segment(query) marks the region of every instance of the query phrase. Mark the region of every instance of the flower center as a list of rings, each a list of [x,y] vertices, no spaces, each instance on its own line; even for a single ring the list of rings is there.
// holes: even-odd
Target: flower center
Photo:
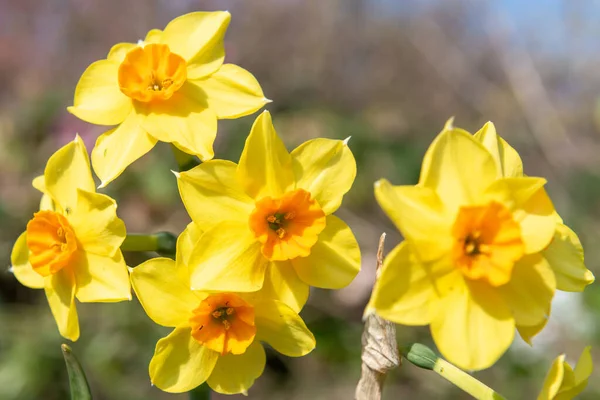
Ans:
[[[69,264],[73,257],[78,247],[75,234],[67,219],[62,215],[53,211],[41,211],[34,214],[34,216],[27,225],[27,244],[30,251],[29,257],[29,261],[35,271],[43,276],[48,276],[57,272]]]
[[[228,353],[237,354],[243,354],[249,345],[253,342],[256,332],[254,320],[254,308],[248,303],[235,294],[223,293],[211,295],[204,300],[200,304],[193,312],[190,322],[192,330],[191,334],[194,339],[205,346],[224,355]]]
[[[509,282],[514,264],[524,255],[524,245],[521,235],[520,226],[514,220],[510,211],[500,203],[492,202],[483,206],[461,207],[453,227],[453,235],[456,239],[453,251],[456,266],[467,278],[476,280],[481,279],[486,280],[493,286],[499,286]]]
[[[118,74],[118,82],[122,92],[133,99],[145,102],[169,99],[185,82],[187,77],[186,62],[181,56],[171,52],[168,46],[163,44],[149,44],[143,47],[139,46],[127,53],[126,57],[119,67]]]
[[[249,223],[250,227],[259,241],[263,244],[262,249],[263,255],[271,260],[286,260],[298,257],[305,257],[309,255],[312,246],[317,242],[319,233],[325,228],[325,215],[317,202],[311,198],[310,193],[302,189],[298,189],[288,192],[279,198],[264,197],[255,203],[255,208],[250,216]]]

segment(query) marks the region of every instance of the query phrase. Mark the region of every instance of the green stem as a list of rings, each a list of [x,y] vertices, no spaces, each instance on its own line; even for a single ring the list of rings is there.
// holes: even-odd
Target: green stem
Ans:
[[[209,387],[206,383],[204,383],[189,392],[188,392],[190,400],[210,400],[211,396],[211,391]]]
[[[128,234],[121,246],[121,251],[140,252],[148,252],[153,251],[162,255],[171,256],[175,255],[176,251],[176,245],[177,237],[171,233],[167,232],[160,232],[153,234]]]
[[[430,349],[427,346],[417,343],[401,348],[402,355],[410,362],[418,367],[435,371],[441,376],[478,400],[506,400],[505,398],[486,385],[467,373],[439,357]]]
[[[79,362],[68,345],[62,343],[61,348],[66,365],[69,378],[71,400],[91,400],[92,398],[87,380],[84,372]]]
[[[171,147],[178,165],[179,172],[187,171],[200,164],[200,162],[197,157],[188,154],[184,152],[177,147],[171,143]]]

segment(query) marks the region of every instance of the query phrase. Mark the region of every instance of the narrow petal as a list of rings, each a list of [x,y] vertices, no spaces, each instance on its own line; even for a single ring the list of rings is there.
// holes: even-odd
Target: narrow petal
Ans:
[[[514,337],[515,323],[508,306],[502,297],[488,285],[474,282],[470,282],[469,286],[458,287],[438,302],[436,309],[436,314],[431,323],[431,331],[435,342],[442,355],[451,362],[463,369],[470,370],[479,370],[487,368],[494,364],[509,347]]]
[[[251,293],[253,302],[268,299],[276,299],[281,301],[289,306],[296,312],[300,312],[309,297],[309,285],[299,278],[290,261],[271,261],[266,270],[264,282],[262,287],[259,291]]]
[[[587,346],[583,351],[578,360],[576,366],[574,370],[576,385],[586,380],[590,377],[593,370],[593,363],[591,355],[591,347]]]
[[[326,218],[326,227],[319,235],[318,241],[311,249],[310,256],[293,258],[291,262],[300,279],[311,286],[332,289],[339,289],[347,286],[356,276],[360,270],[361,262],[360,248],[349,226],[336,216],[329,214]]]
[[[135,110],[142,115],[142,128],[159,141],[172,143],[186,153],[199,156],[204,162],[214,157],[213,145],[217,130],[217,119],[215,113],[207,107],[205,100],[198,101],[198,94],[192,92],[195,90],[191,84],[187,83],[168,100],[159,103],[139,104]]]
[[[77,189],[77,205],[73,213],[68,216],[69,220],[75,231],[78,242],[83,248],[87,252],[102,256],[111,257],[117,253],[126,236],[126,230],[124,222],[116,215],[117,204],[113,199],[106,195],[87,191],[81,189]]]
[[[545,259],[539,255],[531,255],[524,257],[515,264],[509,283],[498,288],[512,312],[516,324],[520,326],[536,326],[546,321],[548,317],[547,311],[549,310],[556,287],[555,275]]]
[[[246,352],[240,355],[234,355],[230,354],[220,357],[213,371],[208,380],[208,384],[212,390],[224,394],[246,394],[256,379],[262,375],[266,362],[266,357],[263,346],[256,340],[246,350]]]
[[[488,122],[473,136],[486,147],[493,157],[499,173],[499,177],[519,177],[523,176],[523,167],[521,159],[519,155],[504,139],[497,135],[495,127],[492,122]]]
[[[136,294],[145,311],[152,320],[161,326],[178,327],[189,326],[189,319],[192,315],[192,311],[200,304],[201,298],[195,295],[190,289],[186,271],[181,271],[181,266],[177,266],[174,260],[164,258],[153,258],[134,268],[131,274],[131,283]]]
[[[254,203],[251,198],[246,195],[237,180],[236,173],[237,164],[223,160],[210,160],[188,171],[180,173],[177,180],[180,194],[186,209],[194,222],[206,229],[224,220],[233,220],[242,221],[247,220],[254,207]]]
[[[40,289],[44,287],[44,279],[41,275],[34,271],[29,261],[29,250],[26,239],[26,232],[23,232],[16,241],[11,252],[11,265],[12,271],[19,282],[25,286],[35,289]]]
[[[101,60],[93,63],[85,70],[78,83],[75,90],[74,101],[74,105],[67,108],[68,111],[77,117],[87,122],[102,125],[115,125],[123,122],[132,110],[132,100],[121,91],[118,82],[118,70],[120,62],[115,60]]]
[[[375,187],[375,196],[380,206],[394,223],[407,240],[414,244],[414,250],[422,261],[429,261],[438,259],[448,253],[453,244],[451,231],[454,218],[445,213],[442,200],[434,190],[421,186],[393,186],[387,180],[383,179],[376,182]]]
[[[487,188],[484,195],[485,199],[501,202],[513,212],[513,218],[520,224],[522,238],[524,242],[526,254],[533,254],[541,251],[550,244],[556,230],[557,222],[555,209],[544,188],[546,180],[542,178],[526,177],[506,178],[498,179]]]
[[[188,267],[189,261],[192,251],[202,234],[202,231],[197,224],[191,221],[178,237],[176,247],[176,255],[177,271],[185,271],[186,284],[189,288],[189,274]]]
[[[150,361],[149,372],[152,384],[164,391],[174,393],[187,392],[205,382],[212,373],[219,358],[218,353],[203,346],[191,336],[191,328],[175,328],[167,337],[160,339],[157,343],[154,355]]]
[[[162,34],[162,42],[168,45],[171,51],[183,57],[188,63],[188,69],[187,73],[188,79],[198,79],[213,73],[222,65],[225,55],[223,41],[225,33],[231,18],[230,12],[193,12],[174,19],[167,25]]]
[[[137,48],[139,45],[132,43],[118,43],[111,48],[107,56],[107,60],[119,63],[117,66],[117,75],[118,73],[118,67],[125,58],[128,52]],[[117,82],[118,87],[118,78],[116,78]]]
[[[91,173],[89,160],[86,148],[81,138],[77,135],[75,140],[62,147],[50,157],[46,166],[44,174],[46,190],[58,204],[63,212],[69,214],[77,205],[77,188],[91,192],[95,192],[95,185]]]
[[[77,285],[76,298],[82,302],[116,302],[132,299],[128,271],[121,251],[117,251],[112,257],[98,255],[86,252],[82,252],[81,256],[74,270],[75,278]]]
[[[538,400],[550,400],[554,399],[559,390],[563,380],[564,372],[564,359],[566,355],[562,354],[554,360],[550,368],[546,377],[541,391],[538,397]]]
[[[585,267],[583,248],[576,234],[570,228],[563,224],[558,224],[557,228],[551,243],[542,253],[550,265],[556,277],[556,283],[557,289],[564,291],[577,292],[583,291],[586,286],[594,282],[594,276],[592,272]]]
[[[238,177],[243,186],[246,193],[251,197],[258,200],[266,196],[279,197],[288,191],[294,189],[295,184],[291,157],[275,130],[272,123],[269,111],[264,111],[256,120],[246,141],[237,170]]]
[[[233,64],[224,64],[216,72],[204,79],[189,81],[205,93],[207,104],[216,114],[219,119],[229,119],[236,118],[251,114],[258,110],[270,101],[265,97],[259,83],[253,75],[245,69]]]
[[[261,252],[261,245],[250,231],[248,224],[229,221],[225,221],[214,226],[205,232],[196,245],[191,255],[189,265],[191,277],[191,286],[193,290],[216,291],[249,292],[260,290],[263,284],[267,262]]]
[[[341,204],[343,195],[349,191],[354,181],[356,174],[356,162],[352,153],[347,144],[343,141],[318,138],[306,142],[292,151],[291,155],[296,182],[296,187],[307,190],[311,195],[318,202],[325,214],[330,214],[336,211]]]
[[[314,336],[306,326],[301,317],[287,305],[279,301],[273,300],[261,301],[255,304],[255,322],[257,329],[257,339],[267,343],[280,353],[290,357],[297,357],[305,355],[311,352],[314,348],[316,344]]]
[[[117,127],[102,134],[97,140],[91,155],[94,171],[102,181],[100,187],[103,187],[118,177],[129,165],[148,152],[154,147],[157,142],[155,138],[149,135],[141,126],[141,118],[134,113],[131,113],[122,124]]]
[[[459,206],[478,203],[481,194],[486,188],[498,175],[495,162],[489,151],[469,133],[459,129],[445,129],[434,141],[426,152],[421,172],[420,184],[424,186],[435,190],[451,211],[456,210]]]
[[[60,333],[63,337],[76,342],[80,335],[78,317],[75,305],[75,280],[72,272],[69,268],[65,268],[47,278],[47,282],[45,287],[45,291],[49,305],[58,327]]]
[[[441,280],[447,275],[460,275],[452,272],[451,265],[444,266],[443,262],[432,267],[427,267],[419,262],[407,241],[403,242],[388,254],[374,288],[371,303],[377,314],[384,318],[394,322],[406,325],[426,325],[430,323],[434,315],[432,306],[436,303],[436,298],[442,294],[436,286],[436,281]]]

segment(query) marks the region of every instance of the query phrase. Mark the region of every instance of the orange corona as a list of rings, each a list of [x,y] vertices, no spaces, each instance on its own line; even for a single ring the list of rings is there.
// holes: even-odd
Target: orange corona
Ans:
[[[326,216],[317,202],[311,198],[310,193],[302,189],[298,189],[286,193],[280,198],[265,197],[255,203],[255,208],[250,217],[249,223],[252,230],[258,239],[263,244],[262,251],[263,255],[271,260],[286,260],[298,257],[305,257],[309,255],[311,247],[317,242],[318,236],[325,227]]]
[[[192,329],[192,337],[197,341],[208,348],[218,352],[223,355],[228,354],[243,354],[254,339],[256,332],[254,317],[254,309],[251,305],[235,294],[224,293],[211,295],[204,300],[200,304],[193,312],[190,322]]]
[[[514,264],[524,255],[524,244],[522,240],[520,227],[514,220],[510,211],[500,203],[492,202],[483,206],[477,206],[461,207],[453,227],[453,235],[456,239],[453,251],[456,265],[466,278],[473,279],[485,279],[493,286],[499,286],[509,282]]]
[[[53,211],[41,211],[34,214],[34,218],[30,220],[27,226],[27,244],[30,251],[29,261],[35,271],[43,276],[48,276],[57,272],[69,264],[78,248],[77,242],[74,231],[66,218],[62,215]]]

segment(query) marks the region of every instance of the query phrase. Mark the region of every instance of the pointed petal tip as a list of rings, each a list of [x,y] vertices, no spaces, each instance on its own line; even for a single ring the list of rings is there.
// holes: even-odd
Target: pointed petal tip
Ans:
[[[8,272],[11,273],[15,274],[14,273],[14,268],[13,266],[9,266],[8,268]]]
[[[343,145],[348,146],[348,143],[352,136],[348,136],[347,138],[343,140]]]
[[[102,189],[105,188],[108,184],[110,182],[102,181],[100,185],[96,188],[98,189]]]
[[[134,269],[134,268],[127,266],[127,268],[130,274],[133,273]]]
[[[171,171],[175,176],[178,180],[181,176],[180,172],[172,170]]]
[[[453,116],[449,118],[444,125],[444,129],[450,130],[454,129],[454,121],[455,117]]]
[[[266,104],[271,103],[274,101],[270,99],[269,99],[265,97],[264,99],[263,97],[263,100]]]

